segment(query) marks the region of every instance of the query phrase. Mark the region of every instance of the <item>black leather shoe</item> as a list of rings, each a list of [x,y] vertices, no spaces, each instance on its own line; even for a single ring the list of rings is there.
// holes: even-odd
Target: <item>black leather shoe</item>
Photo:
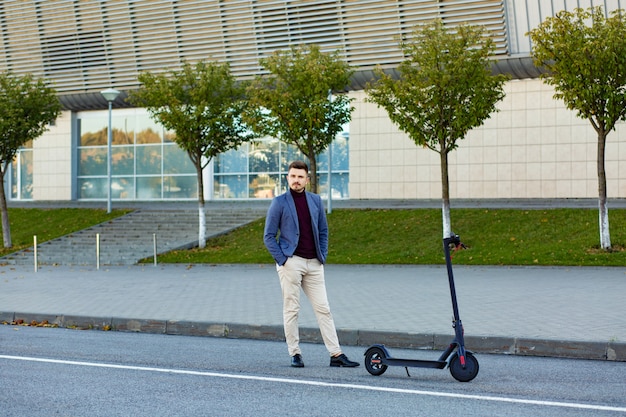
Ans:
[[[295,355],[291,357],[291,366],[299,368],[304,367],[304,363],[300,354],[295,354]]]
[[[336,357],[331,357],[330,362],[330,366],[333,367],[358,367],[359,363],[351,361],[348,358],[345,354],[342,354]]]

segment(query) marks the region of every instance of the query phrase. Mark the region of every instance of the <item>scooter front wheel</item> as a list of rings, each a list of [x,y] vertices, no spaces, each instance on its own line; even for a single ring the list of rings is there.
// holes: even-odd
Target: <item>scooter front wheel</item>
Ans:
[[[386,356],[385,352],[381,349],[377,347],[373,347],[368,349],[365,355],[365,367],[368,372],[372,375],[376,376],[381,375],[387,370],[387,365],[383,364],[383,360]]]
[[[453,354],[449,362],[449,367],[451,375],[457,380],[461,382],[468,382],[472,380],[477,376],[479,369],[479,365],[477,360],[471,352],[466,351],[465,356],[465,368],[461,363],[460,357],[457,352]]]

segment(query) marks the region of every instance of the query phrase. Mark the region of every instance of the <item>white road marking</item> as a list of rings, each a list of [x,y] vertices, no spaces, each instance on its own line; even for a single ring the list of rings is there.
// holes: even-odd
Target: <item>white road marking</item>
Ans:
[[[564,402],[521,399],[504,397],[452,393],[433,391],[381,387],[353,384],[333,383],[295,379],[232,374],[200,371],[134,366],[63,360],[27,357],[4,355],[0,355],[0,359],[59,364],[100,368],[104,368],[175,374],[246,380],[284,383],[291,384],[364,390],[407,394],[424,396],[441,397],[522,404],[555,407],[603,411],[621,412],[626,413],[626,407],[620,407]]]

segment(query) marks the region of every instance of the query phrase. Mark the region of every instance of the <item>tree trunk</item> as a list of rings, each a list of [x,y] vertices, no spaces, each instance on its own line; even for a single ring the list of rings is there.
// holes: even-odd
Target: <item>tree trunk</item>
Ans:
[[[5,248],[11,248],[12,244],[10,226],[8,211],[5,192],[4,185],[4,176],[6,169],[0,173],[0,179],[1,182],[0,187],[0,206],[1,216],[3,235],[3,242]]]
[[[441,182],[442,182],[442,221],[443,237],[444,239],[450,237],[452,234],[451,228],[450,211],[449,185],[448,168],[448,163],[447,152],[441,149],[440,154]]]
[[[205,207],[204,203],[199,203],[198,211],[199,215],[199,223],[198,246],[200,249],[205,248],[206,244],[206,218]]]
[[[198,210],[199,218],[198,241],[198,247],[202,249],[206,247],[206,225],[205,202],[204,198],[203,175],[203,170],[200,157],[196,165],[197,174],[198,194]]]
[[[605,151],[606,137],[607,133],[602,129],[598,131],[597,164],[598,187],[599,193],[599,220],[600,242],[600,247],[605,250],[611,249],[611,245],[607,199],[606,181],[605,162]]]

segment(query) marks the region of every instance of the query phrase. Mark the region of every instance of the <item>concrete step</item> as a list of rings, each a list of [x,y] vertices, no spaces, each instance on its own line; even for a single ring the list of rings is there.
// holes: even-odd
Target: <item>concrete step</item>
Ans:
[[[197,247],[199,217],[198,210],[151,210],[141,209],[104,223],[37,245],[37,265],[97,265],[129,265],[154,255],[155,239],[157,255],[177,249]],[[223,209],[206,212],[206,239],[231,231],[264,216],[264,208],[237,210]],[[32,247],[0,258],[0,263],[12,265],[34,265],[34,248]]]

